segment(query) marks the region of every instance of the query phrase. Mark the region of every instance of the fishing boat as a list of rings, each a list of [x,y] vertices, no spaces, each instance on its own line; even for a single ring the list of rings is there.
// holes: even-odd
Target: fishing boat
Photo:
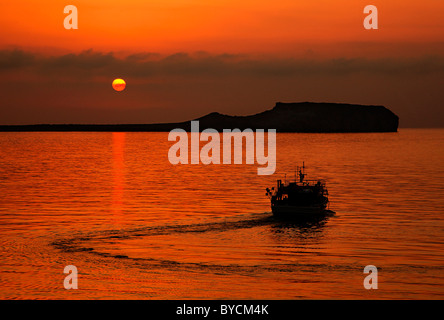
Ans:
[[[284,181],[280,180],[277,180],[277,188],[266,189],[266,195],[271,199],[271,207],[273,215],[277,217],[290,218],[304,218],[318,217],[327,213],[330,212],[327,208],[329,203],[328,195],[328,191],[324,180],[306,180],[305,165],[304,162],[302,167],[297,167],[298,180],[295,173],[295,179],[287,181],[286,176]]]

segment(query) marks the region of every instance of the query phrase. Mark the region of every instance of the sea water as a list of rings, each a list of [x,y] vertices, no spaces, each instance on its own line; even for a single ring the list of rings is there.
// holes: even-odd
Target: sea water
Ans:
[[[37,133],[0,133],[0,299],[336,299],[444,299],[444,129],[400,129],[398,133],[322,134],[277,133],[275,175],[259,176],[255,165],[240,164],[212,165],[172,165],[168,160],[168,133]],[[277,179],[293,179],[296,167],[304,161],[308,179],[326,179],[331,209],[337,213],[316,222],[296,223],[276,220],[272,216],[265,188],[274,186]],[[371,264],[378,268],[378,290],[364,289],[364,267]],[[78,289],[64,289],[64,268],[69,264],[78,268]]]

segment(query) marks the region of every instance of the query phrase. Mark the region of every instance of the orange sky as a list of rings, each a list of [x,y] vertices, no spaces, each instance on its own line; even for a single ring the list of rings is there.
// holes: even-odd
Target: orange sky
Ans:
[[[51,0],[47,1],[29,0],[1,1],[0,10],[1,45],[5,46],[36,47],[48,47],[76,51],[92,48],[96,50],[167,52],[189,51],[268,53],[290,55],[301,51],[305,46],[333,48],[339,43],[371,42],[380,43],[426,43],[442,42],[444,38],[444,21],[441,16],[444,11],[444,1],[432,0],[393,0],[387,1],[351,0],[279,0],[275,1],[265,0],[150,0],[99,0],[93,1],[81,0],[69,1]],[[367,31],[362,27],[363,9],[368,4],[375,4],[379,10],[380,31]],[[79,29],[68,31],[63,28],[64,6],[70,4],[76,5],[79,11]],[[342,54],[355,50],[352,45],[344,46]],[[412,46],[408,50],[415,48],[419,50],[421,46]]]
[[[444,0],[165,0],[15,0],[0,2],[0,124],[59,123],[126,123],[186,121],[214,111],[238,115],[252,114],[272,107],[276,101],[290,102],[305,101],[385,105],[399,115],[401,126],[444,126],[443,92],[444,82]],[[379,11],[379,30],[364,30],[364,7],[369,4],[376,5]],[[79,30],[64,30],[65,5],[74,5],[78,8]],[[123,78],[127,83],[126,89],[119,94],[111,88],[113,78]]]

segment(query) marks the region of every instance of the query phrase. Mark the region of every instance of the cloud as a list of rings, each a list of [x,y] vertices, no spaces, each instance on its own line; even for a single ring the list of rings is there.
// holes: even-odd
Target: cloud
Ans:
[[[63,74],[73,77],[100,76],[111,77],[118,74],[128,77],[145,78],[160,76],[181,76],[185,77],[196,76],[214,77],[237,76],[272,77],[334,76],[346,75],[359,73],[389,75],[418,75],[444,73],[444,56],[426,56],[406,59],[386,58],[371,59],[361,58],[313,59],[305,58],[260,58],[243,55],[226,54],[212,55],[204,52],[192,53],[177,53],[165,56],[157,53],[142,52],[120,57],[111,52],[99,52],[91,50],[56,56],[50,56],[17,50],[0,50],[0,72],[23,71],[45,76]]]
[[[15,70],[20,69],[34,65],[36,62],[36,56],[31,53],[15,49],[17,50],[0,50],[0,71],[9,70]]]

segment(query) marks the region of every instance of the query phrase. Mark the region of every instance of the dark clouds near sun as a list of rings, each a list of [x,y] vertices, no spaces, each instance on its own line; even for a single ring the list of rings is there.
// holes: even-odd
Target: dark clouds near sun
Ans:
[[[402,127],[444,126],[443,100],[444,57],[439,55],[405,58],[343,58],[327,59],[306,57],[290,58],[230,54],[182,53],[167,55],[145,52],[127,55],[89,50],[77,53],[50,55],[16,49],[0,50],[0,124],[52,123],[137,123],[178,121],[190,119],[213,111],[242,115],[259,112],[272,107],[276,101],[319,101],[385,105],[399,115]],[[125,78],[128,88],[122,93],[115,93],[111,86],[112,80],[118,77]]]

